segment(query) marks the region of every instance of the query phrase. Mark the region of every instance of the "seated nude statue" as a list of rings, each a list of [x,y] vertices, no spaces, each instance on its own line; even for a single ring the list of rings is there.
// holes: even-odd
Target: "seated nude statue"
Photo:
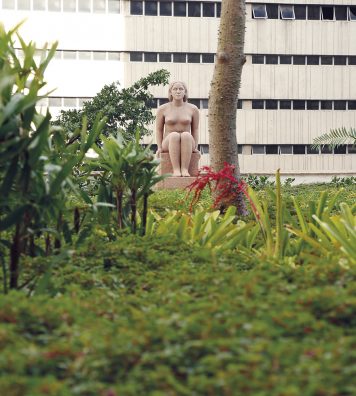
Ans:
[[[168,152],[170,157],[173,169],[173,176],[190,176],[188,171],[191,158],[193,152],[198,152],[198,139],[199,111],[196,106],[187,102],[187,88],[185,84],[181,82],[174,82],[170,84],[168,94],[169,102],[160,106],[157,111],[156,124],[156,139],[158,147],[157,156],[162,152]]]

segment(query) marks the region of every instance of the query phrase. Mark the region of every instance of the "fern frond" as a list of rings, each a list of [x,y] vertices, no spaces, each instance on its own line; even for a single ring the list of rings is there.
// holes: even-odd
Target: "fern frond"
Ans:
[[[332,148],[337,147],[344,144],[348,144],[350,141],[354,146],[356,143],[356,128],[350,128],[348,131],[345,127],[341,127],[343,128],[331,129],[329,133],[326,133],[314,139],[313,142],[312,148],[318,148],[327,145]]]

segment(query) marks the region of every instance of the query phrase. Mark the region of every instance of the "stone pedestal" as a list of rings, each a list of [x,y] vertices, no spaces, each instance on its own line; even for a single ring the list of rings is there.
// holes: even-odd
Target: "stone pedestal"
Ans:
[[[194,177],[168,177],[161,181],[155,185],[155,189],[184,189],[192,183],[193,183],[196,178]]]
[[[159,171],[160,175],[169,173],[173,173],[173,170],[169,155],[169,153],[161,153],[160,156],[161,164],[160,162],[160,167]],[[192,155],[189,167],[189,174],[192,176],[198,176],[199,162],[201,156],[200,152],[195,152],[197,153],[192,153]]]

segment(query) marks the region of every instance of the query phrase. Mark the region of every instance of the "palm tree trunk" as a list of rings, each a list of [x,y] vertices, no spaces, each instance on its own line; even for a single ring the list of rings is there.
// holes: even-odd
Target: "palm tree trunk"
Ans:
[[[123,227],[123,214],[122,210],[123,202],[123,192],[121,189],[117,189],[116,201],[117,207],[117,221],[119,229],[122,229]]]
[[[236,130],[236,119],[237,103],[241,79],[242,69],[246,60],[244,53],[245,23],[245,0],[222,0],[222,7],[218,41],[218,46],[215,67],[209,97],[209,148],[211,165],[215,172],[221,170],[226,162],[235,166],[235,176],[239,178],[240,173],[238,160]],[[237,204],[240,215],[246,211],[242,192],[240,194]]]
[[[148,199],[149,195],[148,193],[144,193],[143,198],[143,204],[142,221],[142,235],[145,235],[146,229],[147,220],[148,204]]]
[[[134,189],[131,189],[131,221],[132,231],[135,235],[136,231],[136,214],[137,210],[136,193],[136,189],[132,188]]]

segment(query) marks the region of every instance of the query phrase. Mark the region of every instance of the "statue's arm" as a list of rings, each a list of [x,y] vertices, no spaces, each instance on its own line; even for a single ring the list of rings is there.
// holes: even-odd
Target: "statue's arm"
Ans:
[[[198,150],[199,134],[199,111],[197,107],[195,107],[193,111],[192,123],[191,128],[191,132],[195,142],[194,152]]]
[[[156,141],[158,150],[157,153],[158,155],[162,150],[162,145],[164,129],[164,117],[163,110],[162,108],[158,108],[156,116]]]

